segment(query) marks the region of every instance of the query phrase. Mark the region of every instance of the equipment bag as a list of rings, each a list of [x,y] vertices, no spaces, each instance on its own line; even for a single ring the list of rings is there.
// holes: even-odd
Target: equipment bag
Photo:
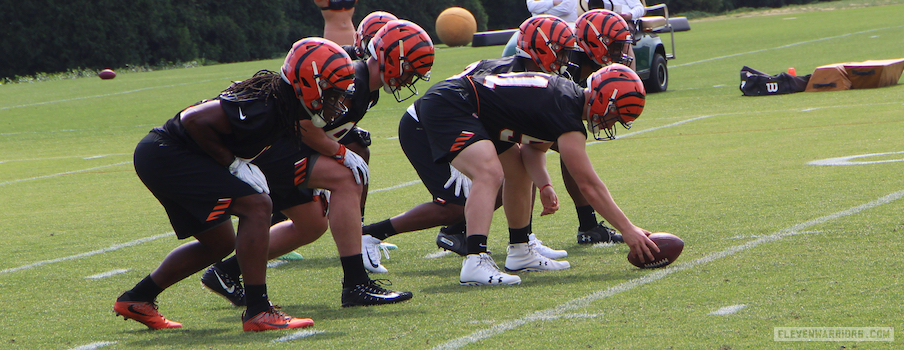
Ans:
[[[806,89],[810,75],[800,77],[785,73],[781,73],[777,75],[770,75],[746,66],[740,70],[740,76],[741,82],[739,88],[744,96],[754,96],[775,95],[801,92]]]

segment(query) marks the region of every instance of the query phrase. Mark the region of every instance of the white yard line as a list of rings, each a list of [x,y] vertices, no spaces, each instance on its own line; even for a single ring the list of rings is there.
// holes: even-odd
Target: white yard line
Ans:
[[[124,162],[101,166],[87,169],[71,171],[53,174],[34,177],[30,178],[13,180],[4,182],[0,182],[0,186],[23,182],[36,180],[50,178],[59,176],[68,175],[97,170],[121,165],[130,164],[133,162],[129,161],[128,162]]]
[[[708,314],[711,315],[716,315],[720,316],[724,315],[728,315],[736,313],[742,309],[746,308],[748,306],[744,304],[740,304],[738,305],[733,305],[724,307],[710,313]]]
[[[587,307],[592,303],[633,289],[659,280],[674,273],[695,268],[700,265],[704,265],[719,259],[737,254],[769,242],[778,241],[786,237],[809,233],[805,229],[847,216],[853,215],[901,199],[904,195],[904,189],[885,196],[874,201],[795,225],[766,236],[717,252],[711,253],[705,256],[689,262],[670,266],[664,269],[654,271],[644,276],[590,294],[584,297],[571,300],[557,306],[544,310],[537,311],[521,318],[500,323],[493,326],[447,342],[432,349],[457,349],[506,332],[524,325],[571,313],[579,309]]]
[[[675,68],[713,61],[728,58],[736,57],[746,55],[787,48],[802,45],[823,41],[845,38],[856,35],[864,34],[878,31],[898,29],[904,27],[904,26],[892,26],[894,27],[879,28],[834,36],[799,42],[781,46],[770,48],[757,50],[711,58],[698,61],[674,65],[670,65],[669,68]]]
[[[29,269],[46,265],[56,263],[92,256],[133,246],[152,241],[157,239],[174,235],[174,232],[167,232],[169,233],[160,234],[135,240],[130,242],[114,245],[107,248],[97,250],[85,253],[49,260],[42,261],[9,269],[0,270],[0,274],[9,273]]]

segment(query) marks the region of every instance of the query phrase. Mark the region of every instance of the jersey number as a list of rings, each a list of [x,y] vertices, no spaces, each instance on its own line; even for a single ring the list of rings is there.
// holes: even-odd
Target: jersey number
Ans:
[[[526,144],[545,143],[549,143],[549,141],[542,140],[531,136],[518,133],[510,129],[504,129],[500,131],[500,135],[499,139],[502,141],[516,143]]]

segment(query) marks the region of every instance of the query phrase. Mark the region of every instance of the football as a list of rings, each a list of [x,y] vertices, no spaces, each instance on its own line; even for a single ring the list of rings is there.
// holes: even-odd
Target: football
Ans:
[[[441,42],[451,47],[468,45],[472,40],[477,28],[476,18],[466,9],[459,7],[450,7],[440,13],[436,20],[435,27],[436,33]]]
[[[677,236],[670,233],[661,232],[653,233],[648,236],[660,249],[659,253],[653,252],[654,260],[642,262],[635,256],[629,253],[627,258],[630,263],[635,266],[644,269],[664,267],[674,262],[679,257],[683,250],[684,244],[683,240]]]
[[[112,79],[116,77],[116,73],[113,70],[109,69],[105,69],[99,72],[98,71],[98,76],[102,79],[106,80],[108,79]]]

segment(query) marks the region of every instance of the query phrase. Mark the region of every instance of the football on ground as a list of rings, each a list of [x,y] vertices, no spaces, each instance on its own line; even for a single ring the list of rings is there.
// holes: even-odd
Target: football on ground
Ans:
[[[683,240],[677,236],[670,233],[658,232],[660,233],[653,233],[648,236],[660,249],[659,253],[653,252],[654,260],[641,262],[638,257],[628,254],[628,261],[634,266],[645,269],[650,268],[658,268],[666,266],[674,262],[680,255],[683,250],[684,244]]]

